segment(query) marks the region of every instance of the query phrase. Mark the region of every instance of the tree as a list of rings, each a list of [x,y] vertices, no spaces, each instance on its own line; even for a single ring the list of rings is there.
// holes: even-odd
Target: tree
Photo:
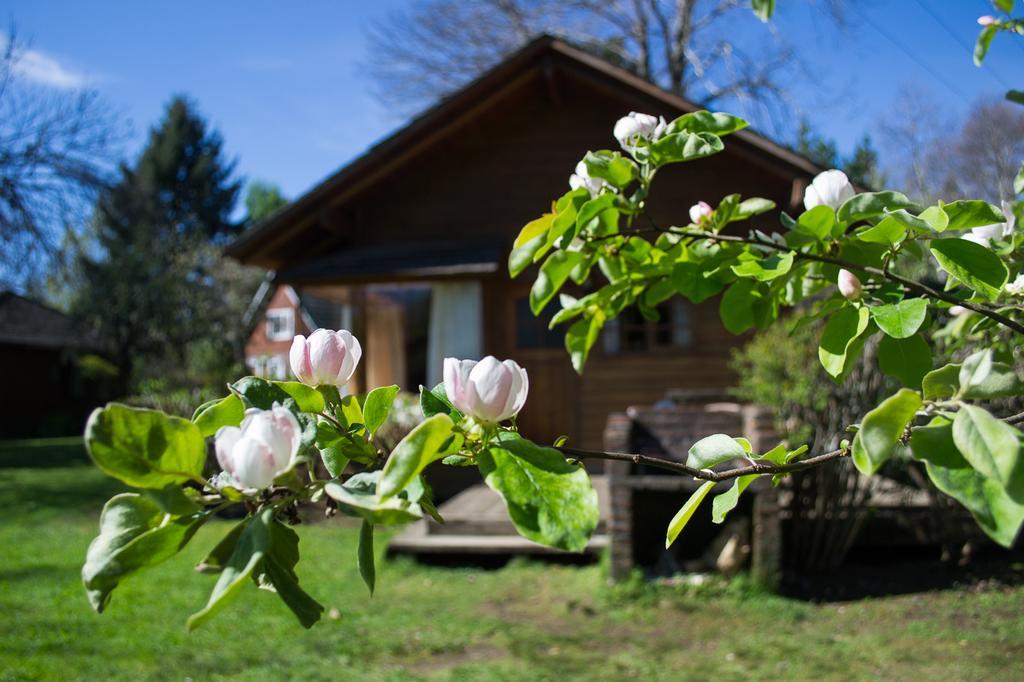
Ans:
[[[67,238],[79,229],[99,191],[113,176],[117,152],[125,133],[111,107],[90,90],[58,90],[26,82],[19,74],[19,64],[31,53],[12,35],[7,40],[0,57],[0,242],[0,285],[17,287],[29,284],[44,269],[42,265],[58,254]]]
[[[873,145],[870,135],[865,133],[858,142],[851,155],[843,164],[843,169],[854,184],[867,188],[878,188],[885,186],[885,179],[880,170],[878,153]]]
[[[264,181],[254,180],[248,184],[244,201],[246,212],[245,222],[248,226],[263,220],[288,203],[280,189],[277,185]]]
[[[388,106],[417,107],[461,86],[542,32],[560,36],[649,80],[705,106],[735,103],[775,124],[785,108],[785,81],[797,65],[793,50],[777,35],[765,31],[744,12],[751,4],[738,0],[513,0],[420,0],[409,8],[394,13],[371,29],[368,70],[376,82],[378,95]],[[841,0],[831,0],[821,4],[837,22],[843,20]],[[737,21],[752,23],[743,41],[736,37]]]
[[[935,96],[927,91],[916,89],[906,92],[896,103],[893,113],[882,126],[883,139],[891,153],[889,164],[905,192],[928,203],[941,196],[947,199],[978,197],[994,202],[1009,201],[1014,195],[1013,181],[1024,155],[1024,108],[1008,102],[990,99],[980,99],[962,121],[950,120],[941,114],[941,107]]]
[[[835,168],[839,166],[839,153],[835,141],[818,134],[807,120],[802,119],[797,132],[796,150],[822,168]]]
[[[89,244],[78,254],[78,290],[73,306],[76,313],[114,347],[116,363],[126,381],[137,380],[140,365],[181,365],[191,345],[201,339],[222,336],[238,322],[227,318],[224,304],[231,291],[221,287],[221,256],[217,245],[240,228],[229,219],[241,184],[231,178],[234,165],[223,156],[221,136],[210,131],[189,100],[176,96],[168,105],[164,119],[150,131],[148,143],[134,166],[121,165],[119,181],[101,194],[95,210]]]

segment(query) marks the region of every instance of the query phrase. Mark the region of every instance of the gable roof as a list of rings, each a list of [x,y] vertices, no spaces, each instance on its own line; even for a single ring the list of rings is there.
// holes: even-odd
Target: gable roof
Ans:
[[[267,257],[273,246],[301,228],[324,207],[379,181],[419,153],[455,131],[487,108],[491,102],[539,71],[548,76],[554,67],[568,70],[598,85],[626,92],[651,104],[675,110],[682,114],[703,109],[697,104],[661,88],[625,70],[555,37],[543,34],[468,84],[429,108],[405,126],[376,144],[305,193],[250,229],[227,247],[226,253],[240,261],[268,266]],[[754,155],[786,172],[799,176],[814,175],[823,170],[805,157],[747,128],[730,135],[730,150]]]
[[[70,316],[58,310],[10,291],[0,291],[0,344],[6,344],[42,348],[73,348],[87,350],[99,350],[102,346],[92,334],[83,334]]]

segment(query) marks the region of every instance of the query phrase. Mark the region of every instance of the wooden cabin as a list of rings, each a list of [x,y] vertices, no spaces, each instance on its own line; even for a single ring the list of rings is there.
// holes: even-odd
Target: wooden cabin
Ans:
[[[547,331],[547,319],[531,316],[527,299],[535,271],[511,281],[506,268],[507,255],[521,226],[544,212],[568,187],[568,177],[587,150],[618,147],[611,133],[615,120],[633,110],[670,119],[700,108],[584,51],[548,36],[533,42],[418,117],[238,239],[227,252],[242,262],[276,271],[275,283],[350,309],[351,329],[363,342],[364,358],[355,389],[395,382],[410,390],[439,381],[444,356],[513,358],[528,369],[532,388],[520,424],[526,436],[543,443],[565,434],[573,445],[600,447],[607,416],[631,405],[655,404],[671,389],[720,390],[733,382],[727,359],[737,342],[719,323],[717,298],[695,307],[679,299],[664,306],[661,322],[649,322],[631,310],[606,328],[581,377],[574,373],[563,345],[563,330]],[[658,175],[650,209],[660,224],[688,223],[687,209],[701,199],[713,204],[729,193],[772,198],[781,209],[794,210],[807,183],[820,169],[803,157],[748,129],[727,137],[725,151],[708,159],[667,168]],[[758,224],[770,230],[778,224],[777,215],[766,215]]]

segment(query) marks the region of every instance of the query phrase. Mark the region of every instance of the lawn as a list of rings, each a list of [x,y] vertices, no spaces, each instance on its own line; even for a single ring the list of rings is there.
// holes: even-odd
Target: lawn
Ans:
[[[743,581],[714,581],[699,588],[644,585],[606,586],[602,566],[570,567],[523,561],[498,570],[420,566],[406,559],[379,565],[377,596],[369,598],[354,567],[355,529],[335,521],[298,526],[304,547],[298,570],[304,586],[333,612],[310,631],[303,630],[274,596],[252,587],[211,623],[190,635],[184,629],[185,618],[204,604],[213,579],[190,570],[227,526],[221,522],[205,527],[181,556],[119,586],[105,615],[91,612],[77,574],[104,500],[120,487],[67,452],[56,462],[47,454],[58,448],[52,441],[19,446],[38,451],[18,458],[0,447],[0,502],[6,512],[0,530],[0,679],[195,679],[473,680],[766,679],[1006,679],[1024,655],[1024,587],[950,590],[821,606],[761,593]]]

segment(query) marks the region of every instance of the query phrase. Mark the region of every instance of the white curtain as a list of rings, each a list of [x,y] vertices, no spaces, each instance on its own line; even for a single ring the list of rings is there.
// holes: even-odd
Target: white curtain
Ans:
[[[479,281],[439,283],[432,284],[427,352],[427,376],[428,386],[434,386],[442,380],[444,357],[453,357],[464,359],[480,359],[483,345],[482,302],[482,291]]]

